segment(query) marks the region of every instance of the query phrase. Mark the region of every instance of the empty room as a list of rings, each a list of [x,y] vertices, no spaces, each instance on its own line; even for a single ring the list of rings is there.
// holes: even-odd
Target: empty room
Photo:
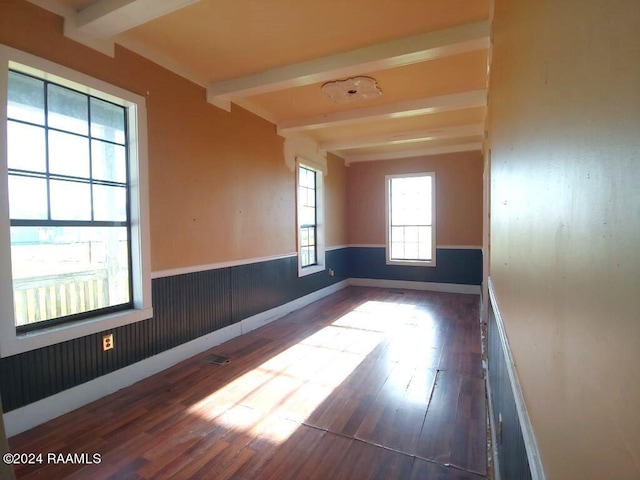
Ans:
[[[640,479],[640,134],[639,3],[626,1],[388,0],[0,0],[0,423],[0,479],[433,479]]]

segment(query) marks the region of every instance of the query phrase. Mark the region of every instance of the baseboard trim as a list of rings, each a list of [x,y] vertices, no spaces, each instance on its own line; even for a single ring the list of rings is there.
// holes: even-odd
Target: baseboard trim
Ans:
[[[450,293],[470,294],[479,295],[481,292],[481,286],[477,285],[426,282],[382,279],[359,278],[349,278],[349,285],[368,287],[389,288],[393,288],[415,290],[421,290]]]
[[[489,372],[487,366],[484,367],[485,375],[485,383],[487,400],[488,416],[490,428],[491,440],[491,452],[493,464],[493,480],[501,480],[499,458],[499,454],[497,444],[497,439],[496,434],[497,430],[497,426],[493,412],[493,405],[491,389],[489,378]]]
[[[348,279],[337,283],[277,307],[247,318],[235,324],[228,326],[116,371],[4,414],[3,418],[7,437],[16,435],[117,391],[168,368],[182,361],[284,316],[291,312],[338,291],[349,285]]]
[[[489,298],[493,310],[503,352],[505,359],[506,369],[508,373],[524,442],[527,454],[532,480],[546,480],[543,466],[534,432],[526,406],[522,390],[516,370],[515,365],[508,341],[502,317],[499,310],[495,292],[491,277],[488,277],[488,284]]]

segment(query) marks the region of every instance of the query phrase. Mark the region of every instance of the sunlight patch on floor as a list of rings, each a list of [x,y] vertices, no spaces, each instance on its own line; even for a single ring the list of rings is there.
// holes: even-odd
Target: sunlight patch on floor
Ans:
[[[332,395],[336,388],[344,382],[378,346],[391,338],[391,356],[393,361],[399,361],[406,356],[416,354],[418,345],[423,350],[430,347],[435,334],[435,326],[430,314],[413,305],[404,303],[368,301],[321,329],[229,383],[190,407],[188,412],[221,425],[229,431],[245,431],[276,444],[286,441],[305,420]],[[400,383],[388,386],[403,392],[407,389],[412,370],[403,367],[395,369],[395,375],[390,375],[390,381]]]

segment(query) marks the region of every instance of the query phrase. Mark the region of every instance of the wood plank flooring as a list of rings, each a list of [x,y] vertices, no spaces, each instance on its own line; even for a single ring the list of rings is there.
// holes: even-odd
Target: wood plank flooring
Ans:
[[[490,477],[487,467],[485,387],[482,368],[477,296],[417,291],[348,287],[266,326],[225,343],[125,389],[8,440],[13,452],[100,453],[101,463],[85,465],[47,464],[15,467],[16,478],[77,479],[343,479],[440,479],[477,480]],[[213,353],[230,357],[231,363],[221,366],[209,363],[206,356]]]

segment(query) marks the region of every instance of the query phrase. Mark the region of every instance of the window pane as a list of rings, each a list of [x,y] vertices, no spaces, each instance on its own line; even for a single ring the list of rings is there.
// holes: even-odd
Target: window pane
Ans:
[[[301,167],[299,169],[299,186],[302,187],[308,187],[307,182],[306,169],[305,169]]]
[[[130,302],[128,251],[126,227],[11,227],[11,247],[16,325],[22,325]]]
[[[308,235],[308,245],[313,246],[315,246],[316,242],[316,237],[315,228],[313,227],[309,227],[308,229],[307,227]]]
[[[310,248],[309,253],[309,265],[312,265],[316,263],[315,252],[315,248]]]
[[[309,206],[315,206],[315,190],[309,189],[308,188],[307,193],[306,204]]]
[[[311,170],[307,169],[303,167],[300,167],[299,180],[299,185],[302,187],[311,188],[315,188],[315,172]]]
[[[301,228],[300,231],[300,237],[301,235],[300,241],[300,245],[303,246],[308,246],[309,244],[309,232],[307,228]]]
[[[123,187],[118,187],[98,185],[93,185],[94,220],[101,221],[126,221],[126,189]]]
[[[89,184],[75,182],[51,180],[50,185],[51,211],[51,218],[54,220],[91,220],[91,197]]]
[[[412,260],[418,259],[418,244],[416,243],[405,243],[405,258],[408,259],[414,259]]]
[[[88,135],[88,96],[53,84],[49,84],[48,89],[48,126],[71,132]]]
[[[420,225],[431,224],[431,177],[412,177],[408,178],[397,178],[391,179],[391,216],[393,225]]]
[[[408,242],[418,242],[418,227],[406,227],[405,230],[405,241]]]
[[[91,118],[91,136],[123,144],[125,143],[125,125],[124,108],[95,98],[90,98]]]
[[[403,242],[404,240],[404,227],[392,227],[391,232],[391,241],[392,243],[399,242]]]
[[[8,82],[8,104],[7,111],[9,119],[14,119],[44,125],[44,82],[16,72],[10,72]]]
[[[7,125],[8,161],[8,168],[46,173],[46,161],[45,132],[44,128],[9,121]]]
[[[84,137],[49,130],[49,167],[50,173],[73,176],[78,177],[89,178],[90,174],[89,163],[89,140]]]
[[[301,250],[301,266],[305,266],[309,265],[309,247],[302,247]]]
[[[47,187],[45,179],[24,177],[19,176],[9,175],[8,180],[9,195],[10,215],[11,219],[47,219]]]
[[[315,208],[311,207],[304,207],[302,208],[301,217],[301,225],[314,225],[315,223]]]
[[[404,243],[392,243],[391,246],[391,258],[394,259],[403,259],[404,257]]]
[[[91,141],[92,161],[92,177],[96,179],[113,181],[125,183],[127,181],[126,168],[126,151],[124,146],[119,146],[104,142],[93,140]]]
[[[424,233],[421,229],[420,235],[419,252],[419,258],[426,260],[431,260],[432,252],[432,248],[431,227],[424,227]]]

